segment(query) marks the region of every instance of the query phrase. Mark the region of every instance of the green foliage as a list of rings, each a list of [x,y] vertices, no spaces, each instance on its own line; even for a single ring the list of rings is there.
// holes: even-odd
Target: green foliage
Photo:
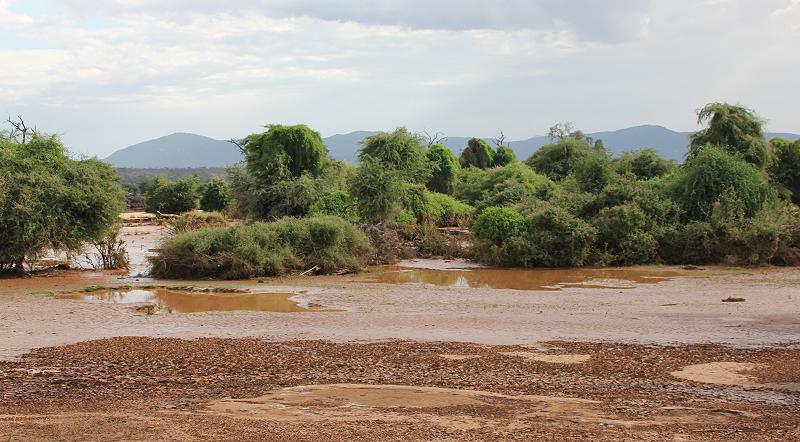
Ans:
[[[471,227],[471,231],[478,239],[498,243],[505,241],[512,237],[522,235],[525,228],[525,218],[515,210],[508,207],[489,207],[477,216]]]
[[[793,142],[784,139],[776,138],[771,140],[772,145],[775,153],[773,162],[769,166],[768,170],[772,181],[778,184],[795,204],[800,204],[800,139]]]
[[[462,169],[458,186],[455,194],[456,198],[473,206],[479,211],[492,206],[515,205],[528,199],[546,200],[552,197],[558,190],[557,185],[546,177],[536,173],[522,163],[515,162],[506,166],[483,170],[476,168],[470,168]]]
[[[582,159],[593,156],[599,155],[586,140],[582,138],[568,137],[551,144],[544,145],[531,156],[525,163],[531,167],[536,171],[547,176],[553,180],[560,181],[572,172]]]
[[[200,195],[199,192],[199,180],[196,176],[186,177],[173,181],[158,175],[148,187],[145,194],[146,207],[149,212],[157,212],[175,214],[183,213],[198,208]]]
[[[428,196],[429,203],[435,224],[440,227],[463,227],[469,224],[476,210],[471,206],[455,199],[451,196],[439,193],[429,193]]]
[[[672,178],[667,191],[682,208],[687,220],[707,220],[711,214],[713,206],[725,192],[732,190],[743,205],[745,217],[752,217],[762,208],[765,203],[775,198],[775,191],[771,188],[762,174],[751,165],[720,148],[709,145],[704,147],[694,156],[689,159],[681,170]]]
[[[391,133],[381,132],[366,138],[361,142],[362,146],[359,152],[359,158],[363,164],[367,158],[387,169],[396,171],[403,180],[414,183],[427,183],[431,173],[430,167],[423,144],[423,140],[421,136],[412,133],[402,126]]]
[[[592,155],[580,159],[575,166],[573,173],[581,192],[598,193],[609,184],[613,177],[614,171],[610,159],[604,155]]]
[[[771,154],[771,147],[764,137],[763,128],[763,121],[751,110],[741,106],[724,103],[710,103],[698,111],[698,124],[708,123],[708,127],[691,135],[691,144],[689,157],[694,156],[707,145],[714,145],[719,146],[759,168],[763,169],[769,163]]]
[[[493,159],[493,167],[501,167],[512,163],[517,161],[516,154],[509,146],[501,145],[497,149]]]
[[[234,218],[243,219],[248,218],[250,211],[255,199],[255,193],[257,186],[255,177],[248,173],[243,164],[236,164],[227,168],[229,187],[230,200],[228,214]]]
[[[352,197],[347,193],[343,191],[336,191],[322,196],[312,205],[309,211],[309,216],[336,216],[349,221],[353,222],[358,220],[358,214],[356,208],[356,204]]]
[[[472,167],[482,169],[486,169],[494,166],[494,160],[495,152],[484,139],[473,138],[468,141],[468,145],[461,154],[459,161],[462,168]]]
[[[304,271],[315,268],[321,273],[330,273],[342,270],[353,271],[360,269],[365,263],[371,251],[369,242],[361,231],[346,221],[336,217],[321,216],[304,219],[284,218],[278,221],[192,231],[174,236],[165,241],[156,257],[151,258],[154,275],[158,277],[187,279],[210,278],[242,279],[255,277],[280,275],[293,271]]]
[[[602,251],[610,256],[611,263],[620,264],[649,263],[654,261],[658,255],[659,243],[655,235],[659,232],[654,227],[652,222],[644,211],[635,203],[627,203],[617,206],[603,208],[595,219],[593,223],[598,232],[597,241]]]
[[[275,125],[267,125],[267,132],[252,134],[245,138],[242,144],[248,171],[257,179],[260,184],[271,184],[285,179],[296,178],[304,174],[316,175],[321,171],[327,160],[327,152],[319,133],[302,124],[293,126]]]
[[[674,161],[665,159],[659,156],[655,149],[649,148],[645,148],[632,152],[627,152],[623,153],[617,162],[617,171],[621,174],[631,174],[642,180],[647,180],[663,176],[675,170],[677,166]]]
[[[224,216],[218,212],[205,212],[194,211],[183,214],[172,222],[172,226],[175,233],[180,233],[207,228],[220,227],[225,226],[227,223]]]
[[[33,135],[25,145],[9,139],[0,138],[0,270],[22,270],[26,260],[34,259],[47,249],[76,252],[82,249],[86,242],[98,242],[103,240],[114,227],[125,202],[125,194],[119,183],[119,178],[111,166],[97,159],[73,160],[67,156],[66,150],[56,136]]]
[[[350,194],[357,200],[357,209],[360,219],[369,222],[380,222],[388,220],[398,211],[402,182],[397,171],[385,167],[380,161],[373,159],[369,156],[363,156],[359,167],[351,183]]]
[[[427,154],[428,161],[430,162],[431,176],[427,184],[428,189],[432,191],[447,194],[452,194],[454,193],[458,177],[458,173],[461,168],[458,159],[449,147],[438,144],[434,144],[428,149]]]
[[[224,180],[220,178],[214,178],[200,187],[200,209],[207,211],[213,211],[220,212],[225,210],[230,203],[230,192],[228,183]]]
[[[305,216],[322,193],[319,188],[317,180],[309,175],[303,175],[299,177],[289,178],[264,187],[256,187],[249,210],[250,218],[260,220],[273,220],[287,216],[298,217]]]

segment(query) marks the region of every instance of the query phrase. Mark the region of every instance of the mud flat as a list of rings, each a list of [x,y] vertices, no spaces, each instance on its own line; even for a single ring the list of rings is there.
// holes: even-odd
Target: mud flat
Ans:
[[[674,347],[563,342],[538,343],[534,346],[490,346],[477,344],[432,342],[335,343],[320,341],[273,342],[248,339],[209,339],[189,340],[126,337],[35,350],[12,362],[0,362],[0,432],[10,440],[425,440],[744,440],[799,440],[800,396],[793,388],[800,373],[800,351],[783,348],[740,350],[714,345]],[[694,372],[698,364],[714,364],[731,369],[747,368],[747,379],[686,378],[681,371]],[[444,355],[470,356],[455,359]]]

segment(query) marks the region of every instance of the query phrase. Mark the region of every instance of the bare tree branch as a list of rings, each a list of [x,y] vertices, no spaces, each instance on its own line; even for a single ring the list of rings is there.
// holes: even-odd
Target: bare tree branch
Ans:
[[[29,129],[26,125],[22,117],[18,115],[17,117],[17,121],[12,120],[10,114],[5,122],[9,123],[12,127],[11,134],[12,138],[16,138],[18,132],[22,134],[22,144],[25,144],[27,140],[27,136]],[[35,129],[31,132],[35,133]]]
[[[425,129],[422,134],[427,143],[427,147],[430,148],[432,145],[446,142],[447,139],[442,132],[436,132],[432,134]]]
[[[500,135],[495,139],[494,138],[493,142],[497,148],[498,148],[505,145],[505,141],[506,137],[503,132],[504,131],[500,131]]]
[[[243,140],[236,140],[231,138],[228,142],[235,145],[240,151],[243,155],[247,152],[245,152],[245,147],[243,143]]]

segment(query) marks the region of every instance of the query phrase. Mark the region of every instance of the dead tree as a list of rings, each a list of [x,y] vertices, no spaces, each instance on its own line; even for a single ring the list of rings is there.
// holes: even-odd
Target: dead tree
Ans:
[[[17,115],[17,121],[12,120],[10,114],[5,122],[9,123],[12,127],[11,136],[15,140],[19,133],[23,134],[22,135],[22,144],[25,144],[27,141],[27,136],[30,129],[26,125],[22,117]]]
[[[500,131],[500,135],[495,139],[494,138],[493,142],[497,148],[498,148],[505,145],[505,141],[506,137],[503,132],[504,131]]]
[[[428,130],[423,130],[422,135],[426,142],[428,148],[435,144],[440,144],[446,142],[447,139],[442,132],[436,132],[432,134],[427,131]]]

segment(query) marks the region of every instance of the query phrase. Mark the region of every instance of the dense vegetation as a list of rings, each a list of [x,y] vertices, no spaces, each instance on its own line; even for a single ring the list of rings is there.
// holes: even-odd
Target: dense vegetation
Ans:
[[[10,134],[0,134],[0,270],[22,270],[26,261],[35,259],[48,249],[69,252],[79,252],[89,243],[104,243],[115,230],[120,211],[124,208],[124,193],[119,183],[119,178],[111,166],[96,159],[71,159],[57,137],[34,134],[23,142]]]
[[[692,136],[684,165],[660,157],[655,150],[647,147],[612,158],[599,140],[591,140],[565,122],[550,129],[551,142],[522,162],[502,143],[494,147],[478,137],[470,140],[460,155],[403,128],[374,135],[363,140],[357,168],[329,158],[318,133],[305,126],[268,126],[265,132],[251,135],[241,142],[246,162],[230,169],[228,186],[216,181],[201,194],[216,195],[214,209],[254,222],[279,220],[271,223],[187,233],[171,239],[158,261],[158,275],[191,277],[204,276],[243,277],[317,266],[324,269],[354,268],[365,259],[366,243],[351,227],[358,224],[374,245],[372,262],[399,257],[410,242],[421,253],[457,255],[496,265],[561,267],[595,265],[627,265],[641,263],[689,263],[800,264],[800,219],[797,204],[800,200],[800,141],[764,140],[763,123],[753,111],[739,106],[713,102],[698,111],[698,121],[706,126]],[[308,251],[308,224],[322,221],[336,238],[351,238],[335,245],[344,262],[329,263]],[[437,227],[470,228],[468,241],[451,239]],[[270,242],[275,228],[301,242],[279,247]]]

